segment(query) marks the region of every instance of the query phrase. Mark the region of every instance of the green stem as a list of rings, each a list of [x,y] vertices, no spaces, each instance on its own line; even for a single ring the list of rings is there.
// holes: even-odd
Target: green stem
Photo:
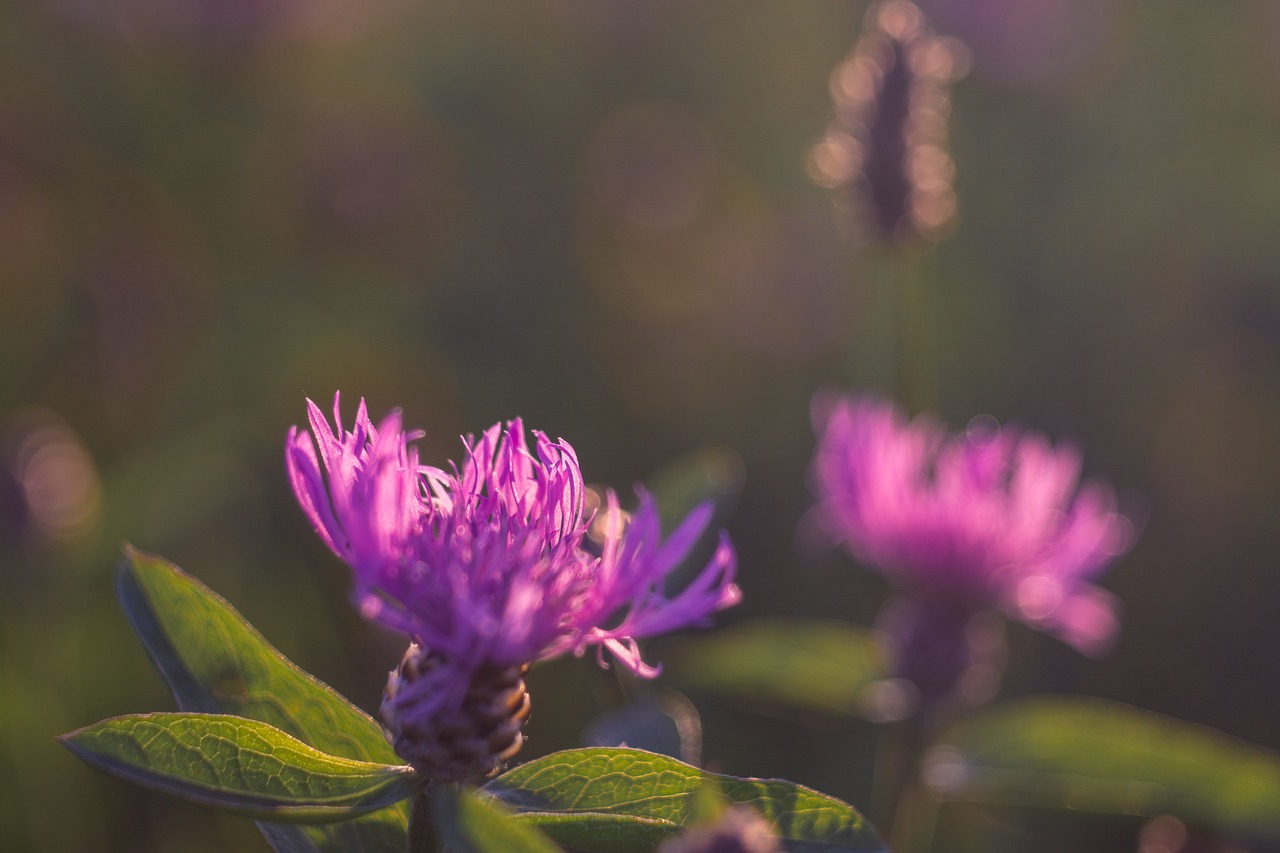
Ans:
[[[910,787],[902,798],[894,826],[887,829],[893,850],[903,853],[931,853],[940,804],[937,799],[926,792],[917,784]]]
[[[432,811],[432,786],[424,783],[416,789],[411,805],[408,834],[409,853],[440,853],[440,844],[435,829]]]
[[[936,322],[931,289],[931,255],[923,250],[904,248],[885,249],[868,251],[863,257],[864,293],[860,321],[855,324],[857,342],[850,352],[851,363],[850,376],[855,385],[868,387],[898,400],[913,414],[936,406]]]
[[[861,292],[863,298],[854,300],[856,315],[851,325],[848,374],[850,382],[856,387],[868,388],[887,396],[893,396],[897,385],[898,347],[896,340],[898,290],[894,258],[890,252],[873,250],[862,254],[861,277],[857,290]]]
[[[903,720],[882,726],[875,761],[870,816],[873,824],[886,834],[893,829],[902,805],[915,781],[924,738],[919,714]]]
[[[911,412],[919,412],[935,406],[936,334],[930,289],[930,277],[927,273],[928,257],[923,251],[902,251],[896,257],[897,282],[900,289],[898,327],[900,331],[900,377],[902,401]]]

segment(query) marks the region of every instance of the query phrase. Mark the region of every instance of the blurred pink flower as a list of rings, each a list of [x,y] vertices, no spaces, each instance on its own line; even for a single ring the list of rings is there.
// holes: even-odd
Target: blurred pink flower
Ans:
[[[1079,484],[1080,458],[1075,450],[1053,446],[1041,435],[978,420],[961,434],[951,435],[926,418],[909,421],[894,405],[868,395],[815,401],[814,420],[820,441],[812,468],[818,496],[816,518],[827,535],[843,544],[853,556],[886,575],[925,611],[962,614],[995,607],[1033,627],[1052,633],[1086,654],[1099,654],[1108,647],[1117,629],[1115,597],[1089,582],[1132,544],[1131,524],[1115,511],[1112,492],[1100,483]]]

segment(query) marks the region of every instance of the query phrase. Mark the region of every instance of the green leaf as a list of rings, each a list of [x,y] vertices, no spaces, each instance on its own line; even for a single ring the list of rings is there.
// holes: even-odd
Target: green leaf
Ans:
[[[264,723],[228,715],[163,713],[119,717],[105,720],[61,737],[62,743],[84,761],[112,775],[204,805],[236,814],[279,821],[314,823],[345,820],[399,802],[409,795],[416,777],[408,767],[352,760],[325,754]]]
[[[885,657],[869,631],[846,623],[814,619],[787,619],[769,618],[742,622],[708,635],[684,638],[677,649],[664,655],[664,673],[671,682],[679,687],[715,693],[743,702],[843,716],[861,716],[867,687],[887,675]]]
[[[128,547],[117,585],[123,606],[155,665],[170,686],[182,710],[238,715],[265,722],[329,754],[377,763],[402,763],[388,742],[381,726],[341,695],[285,658],[222,597],[162,558]]]
[[[709,780],[715,782],[730,800],[757,808],[774,826],[786,848],[793,853],[845,853],[886,850],[886,846],[862,816],[848,804],[805,787],[781,780],[740,778],[709,773],[671,758],[638,750],[617,748],[591,748],[562,751],[524,764],[487,783],[482,790],[493,795],[560,844],[591,853],[646,853],[691,822],[698,796]]]
[[[473,792],[450,787],[440,787],[432,793],[432,812],[438,837],[447,853],[559,853],[559,849],[541,832],[533,826],[513,819],[509,811],[490,798],[481,798]]]
[[[1095,699],[1044,697],[1012,703],[973,717],[951,728],[928,753],[923,778],[934,795],[944,800],[1059,808],[1090,812],[1152,815],[1168,813],[1232,831],[1280,837],[1280,755],[1206,728],[1120,704]]]
[[[342,822],[311,825],[273,823],[259,820],[256,824],[276,853],[373,853],[402,853],[407,847],[407,821],[404,803],[398,804]]]
[[[288,660],[220,596],[161,557],[127,547],[117,586],[124,610],[158,671],[171,689],[180,708],[184,711],[233,714],[265,722],[330,755],[384,764],[401,763],[376,722],[341,695]],[[359,853],[402,853],[407,843],[408,807],[400,804],[350,822],[312,827],[258,825],[276,850],[297,853],[352,851]]]

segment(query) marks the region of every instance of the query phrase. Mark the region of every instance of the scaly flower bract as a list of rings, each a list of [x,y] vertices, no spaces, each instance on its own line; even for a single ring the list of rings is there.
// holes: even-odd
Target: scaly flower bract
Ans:
[[[1098,482],[1079,483],[1080,459],[1076,450],[1052,446],[1043,436],[976,420],[967,431],[953,435],[926,418],[909,421],[893,404],[868,396],[815,400],[814,421],[820,439],[812,470],[818,496],[816,519],[830,537],[844,544],[852,555],[897,583],[909,598],[929,608],[940,604],[960,612],[995,607],[1034,627],[1051,632],[1085,653],[1099,654],[1111,641],[1117,625],[1114,597],[1089,582],[1132,542],[1131,524],[1115,511],[1112,493]]]

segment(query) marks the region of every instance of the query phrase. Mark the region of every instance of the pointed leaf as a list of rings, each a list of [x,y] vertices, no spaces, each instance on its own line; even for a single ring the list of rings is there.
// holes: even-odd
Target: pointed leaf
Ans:
[[[1105,813],[1152,815],[1169,813],[1230,831],[1280,837],[1280,755],[1206,728],[1116,703],[1083,698],[1047,697],[1011,703],[963,721],[945,733],[926,758],[924,780],[940,799],[1058,808]]]
[[[515,820],[510,813],[491,798],[481,798],[473,792],[450,787],[441,787],[432,793],[432,813],[437,834],[446,853],[559,853],[559,849],[541,831],[526,823]]]
[[[399,802],[409,795],[416,777],[408,767],[351,760],[325,754],[264,723],[228,715],[198,714],[145,714],[108,719],[61,737],[63,744],[89,764],[121,778],[219,810],[276,821],[307,822],[340,821]]]
[[[331,688],[293,664],[277,650],[225,600],[163,558],[128,548],[118,585],[123,606],[159,671],[169,684],[182,710],[238,715],[266,722],[332,755],[382,763],[402,763],[389,744],[380,725]]]
[[[730,800],[751,805],[773,824],[787,850],[797,853],[847,853],[886,850],[886,846],[862,816],[847,803],[785,780],[740,778],[707,772],[665,756],[632,749],[589,748],[557,752],[517,767],[486,784],[482,790],[493,795],[563,846],[593,853],[649,853],[657,843],[672,836],[691,821],[699,792],[712,779]]]
[[[867,630],[846,623],[825,620],[765,618],[740,623],[707,635],[683,638],[678,649],[664,655],[664,672],[671,683],[683,688],[716,693],[748,704],[797,709],[841,716],[861,715],[867,687],[887,675],[886,661],[879,645]]]
[[[375,721],[341,695],[288,660],[224,599],[164,559],[127,546],[117,583],[122,606],[151,659],[171,689],[181,709],[194,712],[234,714],[267,723],[330,755],[385,764],[401,763]],[[407,845],[408,808],[402,804],[346,823],[312,827],[258,825],[277,851],[381,853],[401,853]]]

